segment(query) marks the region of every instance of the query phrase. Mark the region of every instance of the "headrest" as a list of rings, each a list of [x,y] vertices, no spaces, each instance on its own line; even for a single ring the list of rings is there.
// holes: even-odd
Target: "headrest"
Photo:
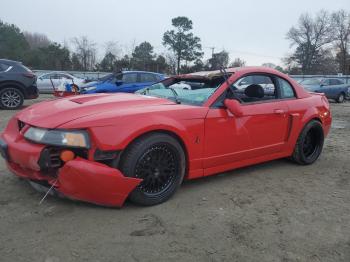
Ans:
[[[256,98],[263,98],[264,96],[264,90],[261,85],[256,84],[252,84],[247,87],[244,92],[247,97]]]

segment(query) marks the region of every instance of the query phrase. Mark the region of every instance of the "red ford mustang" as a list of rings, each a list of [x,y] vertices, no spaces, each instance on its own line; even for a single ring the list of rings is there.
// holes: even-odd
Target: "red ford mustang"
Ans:
[[[324,138],[328,133],[331,125],[331,115],[328,102],[323,94],[308,93],[288,76],[272,69],[256,67],[246,67],[176,76],[162,81],[140,91],[136,94],[106,94],[84,95],[44,102],[31,106],[15,115],[9,122],[0,139],[1,154],[6,160],[8,168],[16,175],[28,180],[33,184],[52,188],[57,194],[74,199],[109,206],[121,206],[127,197],[133,202],[144,205],[154,205],[165,201],[172,196],[184,179],[193,179],[215,174],[232,169],[275,159],[288,157],[300,164],[311,164],[318,158],[322,150]]]

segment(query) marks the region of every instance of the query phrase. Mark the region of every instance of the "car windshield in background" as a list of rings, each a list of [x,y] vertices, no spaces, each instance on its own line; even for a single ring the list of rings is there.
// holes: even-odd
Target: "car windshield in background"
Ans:
[[[215,91],[225,80],[222,76],[220,76],[210,79],[195,79],[191,78],[185,79],[179,79],[173,78],[167,79],[140,90],[135,93],[150,96],[152,96],[169,99],[178,103],[181,103],[195,105],[202,105]]]
[[[320,85],[322,81],[322,79],[318,78],[312,78],[308,79],[305,79],[302,83],[302,85]]]

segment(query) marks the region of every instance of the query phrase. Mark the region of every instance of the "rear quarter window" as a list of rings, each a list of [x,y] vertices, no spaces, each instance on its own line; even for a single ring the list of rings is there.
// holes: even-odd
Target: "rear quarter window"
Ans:
[[[2,63],[0,63],[0,72],[4,72],[9,70],[10,68],[10,66]]]
[[[278,81],[280,89],[281,94],[281,98],[294,98],[295,96],[294,90],[290,83],[285,80],[281,78],[278,78]]]

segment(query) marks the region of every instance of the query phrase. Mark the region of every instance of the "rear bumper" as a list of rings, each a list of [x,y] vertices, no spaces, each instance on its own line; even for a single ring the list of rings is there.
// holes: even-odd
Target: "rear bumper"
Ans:
[[[25,89],[25,94],[24,98],[27,99],[34,99],[38,98],[39,94],[39,91],[36,85],[31,85],[33,86],[30,86],[26,88]]]
[[[120,171],[103,164],[94,161],[90,161],[79,157],[65,163],[62,167],[58,169],[55,175],[49,175],[41,171],[38,163],[41,153],[45,146],[31,143],[25,140],[20,133],[15,137],[8,136],[4,133],[0,138],[1,150],[1,154],[5,159],[9,170],[17,176],[30,181],[41,181],[53,186],[55,191],[66,197],[73,199],[106,206],[116,206],[121,207],[128,196],[140,183],[141,179],[125,177]]]

